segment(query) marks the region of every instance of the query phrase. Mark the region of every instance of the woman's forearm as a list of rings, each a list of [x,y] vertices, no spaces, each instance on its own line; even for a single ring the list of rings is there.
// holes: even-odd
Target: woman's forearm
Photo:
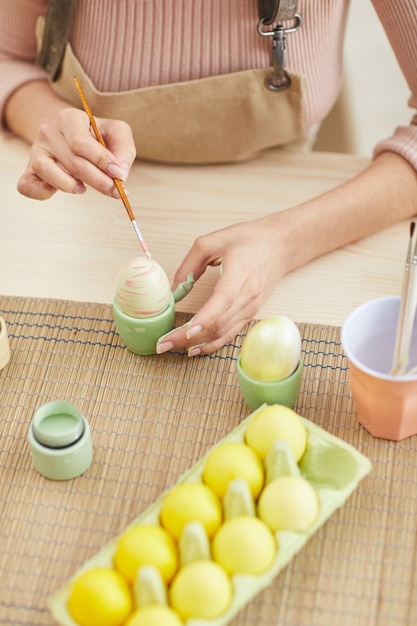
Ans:
[[[382,154],[376,159],[361,173],[340,186],[329,191],[320,196],[295,207],[272,215],[265,218],[277,237],[278,244],[282,246],[278,259],[285,274],[326,253],[342,247],[399,221],[412,218],[417,215],[417,174],[407,161],[395,153],[387,152]]]
[[[54,93],[46,80],[28,82],[13,93],[6,104],[5,113],[5,122],[10,131],[31,143],[35,140],[40,125],[53,119],[59,111],[72,105],[55,95]]]

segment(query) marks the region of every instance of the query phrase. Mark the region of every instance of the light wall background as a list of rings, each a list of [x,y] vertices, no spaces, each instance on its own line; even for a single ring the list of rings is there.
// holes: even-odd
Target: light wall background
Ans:
[[[345,83],[341,98],[323,126],[315,149],[350,152],[367,157],[371,156],[373,147],[380,139],[391,135],[396,126],[409,122],[412,116],[412,110],[406,105],[410,95],[408,87],[399,67],[391,47],[370,0],[352,0],[350,9],[345,47]]]

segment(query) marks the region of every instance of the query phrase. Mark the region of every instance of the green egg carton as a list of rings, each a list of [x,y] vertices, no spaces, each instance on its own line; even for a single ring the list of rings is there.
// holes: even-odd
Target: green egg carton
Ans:
[[[225,626],[261,591],[269,585],[278,574],[303,547],[309,539],[347,499],[357,487],[359,483],[371,470],[371,461],[352,446],[301,416],[307,432],[307,446],[305,452],[297,465],[286,444],[281,447],[273,469],[275,479],[280,474],[299,474],[309,481],[316,491],[319,502],[319,512],[315,522],[306,532],[280,531],[274,534],[277,540],[278,548],[275,560],[271,568],[263,574],[257,576],[242,574],[236,574],[231,577],[234,591],[232,602],[227,612],[217,618],[208,620],[192,618],[185,621],[185,626]],[[113,567],[113,557],[120,534],[103,546],[100,551],[85,563],[51,599],[49,604],[51,612],[56,622],[62,626],[79,626],[72,618],[67,608],[67,602],[72,582],[81,572],[93,567]],[[163,500],[168,492],[165,492],[133,521],[128,527],[139,524],[159,524],[159,516]],[[264,407],[263,405],[246,418],[214,447],[233,441],[244,442],[245,432],[249,424]],[[207,458],[212,449],[189,470],[182,475],[175,485],[185,482],[201,482],[203,469]]]

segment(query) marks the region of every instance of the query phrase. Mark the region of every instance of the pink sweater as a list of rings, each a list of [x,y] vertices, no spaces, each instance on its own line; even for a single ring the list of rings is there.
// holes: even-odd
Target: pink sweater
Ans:
[[[271,40],[257,33],[257,0],[78,0],[71,40],[74,52],[99,91],[118,91],[182,81],[271,65]],[[306,82],[306,115],[308,128],[321,123],[333,105],[341,88],[343,43],[349,0],[299,0],[299,10],[304,20],[299,32],[287,35],[287,66],[304,75]],[[0,112],[13,91],[28,81],[44,77],[44,72],[34,64],[36,45],[34,33],[37,16],[45,13],[48,0],[1,0],[0,41]],[[417,109],[417,5],[415,0],[371,0],[388,35],[411,92],[409,106]],[[398,127],[389,138],[381,139],[375,150],[375,155],[387,150],[398,152],[417,169],[417,114],[408,126]]]

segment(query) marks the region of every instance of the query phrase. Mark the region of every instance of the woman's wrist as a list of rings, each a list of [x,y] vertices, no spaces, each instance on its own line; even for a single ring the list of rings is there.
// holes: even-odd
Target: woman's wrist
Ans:
[[[31,144],[35,140],[40,125],[49,121],[60,111],[72,105],[55,95],[50,86],[47,80],[36,80],[23,85],[12,94],[6,104],[4,114],[4,121],[6,128],[16,135],[21,137]]]

